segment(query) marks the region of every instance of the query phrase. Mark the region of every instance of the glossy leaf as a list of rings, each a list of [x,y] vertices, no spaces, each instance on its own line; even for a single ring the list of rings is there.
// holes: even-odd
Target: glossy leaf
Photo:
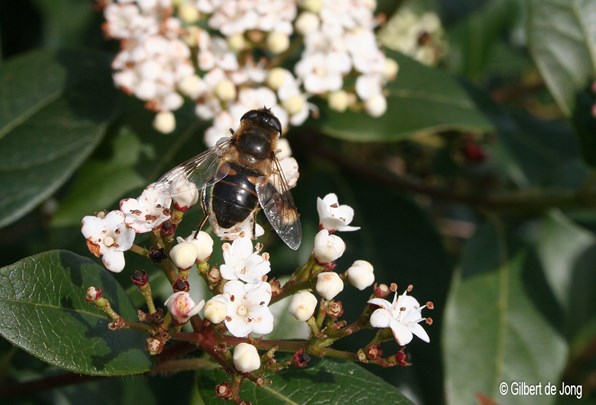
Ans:
[[[499,62],[495,53],[499,48],[497,47],[509,26],[513,24],[519,13],[521,7],[518,0],[478,1],[453,2],[442,0],[442,6],[447,8],[446,12],[460,14],[455,22],[447,26],[447,31],[449,39],[449,50],[446,56],[446,61],[450,68],[472,79],[481,77],[490,65]],[[499,61],[510,66],[516,61],[519,66],[519,61],[509,58]],[[450,8],[459,8],[460,10],[450,10]]]
[[[0,69],[0,173],[0,228],[21,217],[50,195],[67,180],[76,168],[84,161],[101,139],[108,121],[114,110],[115,90],[110,82],[109,63],[104,55],[83,51],[71,51],[53,52],[48,51],[32,53],[5,63]]]
[[[123,196],[127,192],[147,183],[133,168],[137,164],[144,147],[134,133],[123,129],[112,143],[113,155],[109,161],[89,160],[83,165],[67,195],[61,202],[58,209],[53,218],[53,225],[62,226],[79,224],[83,216],[105,209],[109,209],[119,197]]]
[[[576,94],[588,86],[596,77],[596,14],[596,3],[592,0],[527,0],[529,13],[528,14],[527,27],[530,50],[543,77],[551,93],[561,109],[568,116],[572,115],[575,107]]]
[[[382,142],[402,140],[420,133],[453,130],[476,132],[483,132],[491,130],[492,126],[477,108],[458,82],[450,75],[439,70],[425,66],[397,52],[387,52],[388,55],[396,60],[400,67],[397,79],[387,85],[387,112],[378,118],[372,117],[363,112],[349,112],[339,113],[326,107],[322,108],[321,128],[327,134],[345,140],[360,142]]]
[[[412,403],[392,386],[363,368],[353,363],[328,360],[322,360],[317,363],[312,363],[306,368],[298,369],[294,368],[275,373],[267,374],[267,378],[271,380],[271,384],[260,387],[249,381],[245,381],[241,389],[240,395],[242,399],[250,401],[255,404],[297,404],[314,403],[319,404],[364,403],[407,404]],[[223,371],[217,370],[200,370],[198,380],[200,395],[206,404],[220,403],[221,399],[215,396],[215,386],[229,379]]]
[[[109,330],[106,315],[84,299],[88,286],[95,286],[103,289],[103,296],[107,298],[115,311],[127,320],[137,320],[136,310],[131,304],[124,291],[107,270],[90,260],[67,251],[50,251],[23,259],[18,262],[0,269],[0,334],[15,345],[46,362],[55,366],[81,374],[110,376],[137,374],[150,370],[151,360],[145,349],[145,336],[141,333],[123,329],[115,331]]]
[[[512,404],[536,404],[536,398],[531,396],[500,395],[499,384],[523,381],[528,383],[557,382],[564,366],[567,353],[567,348],[560,331],[561,315],[541,268],[528,246],[516,240],[499,225],[484,224],[466,244],[461,263],[452,286],[442,327],[446,369],[446,385],[448,402],[454,404],[475,402],[477,395],[487,396],[496,402]],[[541,397],[547,401],[557,399]]]

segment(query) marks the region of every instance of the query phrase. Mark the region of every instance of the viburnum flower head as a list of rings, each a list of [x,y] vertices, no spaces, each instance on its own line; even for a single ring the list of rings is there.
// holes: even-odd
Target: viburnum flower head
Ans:
[[[202,309],[205,304],[205,300],[201,300],[199,303],[195,303],[188,292],[180,291],[171,295],[165,302],[169,312],[176,321],[181,324],[188,322],[190,318],[198,313]]]
[[[331,193],[326,195],[323,199],[317,197],[317,211],[319,215],[320,225],[321,227],[330,231],[355,231],[361,229],[359,227],[348,226],[352,222],[354,215],[354,209],[348,205],[339,205],[337,194]]]
[[[232,244],[226,243],[222,244],[224,263],[220,267],[221,276],[227,280],[241,280],[247,283],[257,283],[263,281],[264,276],[271,271],[269,260],[269,255],[266,253],[260,254],[254,250],[252,241],[247,237],[241,237],[234,240]]]
[[[125,214],[120,211],[112,211],[107,214],[103,211],[96,216],[85,216],[82,220],[82,225],[81,232],[87,241],[87,245],[91,253],[98,257],[102,257],[102,262],[107,269],[114,272],[120,272],[124,269],[125,263],[123,252],[131,248],[133,244],[136,232],[125,223]]]
[[[120,209],[126,216],[125,222],[138,233],[144,233],[149,232],[158,227],[164,222],[171,218],[169,208],[171,204],[171,197],[157,188],[155,182],[146,187],[138,199],[130,198],[124,199],[120,201]]]
[[[257,284],[245,284],[238,280],[233,280],[225,283],[223,293],[212,298],[214,300],[222,302],[226,304],[226,316],[224,322],[229,332],[236,337],[247,337],[250,333],[265,334],[270,333],[273,329],[273,315],[268,307],[272,294],[271,284],[265,282],[261,282]]]
[[[412,340],[414,335],[418,336],[422,340],[428,343],[430,340],[429,336],[419,323],[427,319],[421,316],[421,312],[427,305],[421,307],[418,301],[414,297],[407,295],[408,289],[403,294],[399,295],[396,292],[392,303],[386,300],[379,298],[373,298],[367,303],[379,306],[371,315],[370,320],[371,326],[378,328],[390,328],[397,342],[400,346],[404,346]]]

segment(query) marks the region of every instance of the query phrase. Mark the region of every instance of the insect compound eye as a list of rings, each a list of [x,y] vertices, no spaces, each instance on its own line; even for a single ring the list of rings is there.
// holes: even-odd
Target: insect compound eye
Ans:
[[[267,121],[268,124],[274,128],[277,132],[281,134],[282,130],[281,124],[278,118],[271,114]]]
[[[259,123],[262,125],[266,125],[274,129],[281,134],[282,130],[281,124],[278,118],[273,115],[269,109],[265,108],[257,110],[251,110],[246,113],[242,116],[241,121],[247,120]]]
[[[248,120],[253,121],[258,120],[259,114],[260,114],[260,110],[251,110],[247,112],[242,116],[240,121]]]

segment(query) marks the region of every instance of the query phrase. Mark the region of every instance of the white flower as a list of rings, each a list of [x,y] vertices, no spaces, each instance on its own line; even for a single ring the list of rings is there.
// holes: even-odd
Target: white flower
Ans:
[[[158,227],[170,218],[170,213],[169,209],[171,202],[171,197],[156,189],[154,182],[146,188],[138,199],[128,198],[120,201],[120,209],[126,216],[126,223],[138,233],[142,233],[149,232]]]
[[[297,319],[301,321],[307,321],[313,314],[317,306],[317,298],[313,294],[308,291],[301,291],[293,295],[288,311],[291,314]]]
[[[211,299],[226,303],[226,316],[224,322],[229,332],[236,337],[247,337],[250,333],[265,334],[270,333],[273,329],[273,316],[268,306],[271,298],[272,292],[270,284],[265,282],[261,282],[257,284],[245,284],[238,280],[233,280],[225,283],[223,293]]]
[[[197,305],[192,299],[188,292],[180,291],[171,295],[165,302],[169,312],[176,321],[181,324],[188,322],[190,318],[198,313],[202,309],[205,304],[205,300],[201,300]]]
[[[204,309],[204,317],[211,322],[215,324],[218,324],[224,321],[227,313],[227,305],[223,302],[217,299],[212,298],[206,302]]]
[[[260,368],[261,362],[260,357],[257,350],[255,346],[251,345],[252,344],[242,342],[237,345],[234,349],[233,354],[233,359],[234,367],[239,371],[243,373],[248,373],[256,370]]]
[[[173,246],[169,253],[170,258],[174,264],[178,269],[184,270],[189,268],[194,264],[197,259],[198,255],[198,249],[195,243],[183,241],[174,246]]]
[[[115,272],[121,272],[125,265],[124,255],[123,252],[131,248],[133,244],[136,232],[125,223],[125,215],[120,211],[112,211],[107,214],[101,213],[96,216],[85,216],[82,220],[82,225],[81,232],[86,239],[89,250],[97,257],[101,257],[104,265],[108,270]]]
[[[369,304],[376,305],[380,307],[373,312],[370,318],[371,326],[378,328],[390,328],[398,344],[403,346],[409,343],[415,335],[425,342],[430,342],[429,336],[419,323],[427,319],[421,316],[421,310],[427,306],[421,306],[414,297],[406,295],[408,290],[407,290],[399,296],[396,292],[392,303],[380,298],[375,298],[368,301]]]
[[[332,299],[343,290],[344,286],[343,282],[337,273],[331,271],[329,272],[322,272],[317,275],[317,280],[315,288],[320,295],[327,300],[331,300]]]
[[[336,194],[331,193],[326,195],[323,199],[317,197],[317,211],[319,215],[320,225],[323,228],[332,231],[355,231],[360,229],[360,227],[347,226],[353,221],[354,211],[349,205],[340,205]]]
[[[257,283],[264,280],[264,276],[271,271],[267,253],[259,254],[253,251],[253,244],[249,237],[241,237],[234,240],[232,244],[226,243],[222,244],[223,256],[225,263],[220,266],[221,277],[227,280],[241,280],[247,283]]]
[[[334,261],[343,255],[346,247],[345,242],[339,237],[335,235],[331,235],[327,229],[321,229],[315,237],[314,248],[313,253],[316,259],[321,263],[329,263]]]
[[[374,275],[373,266],[368,261],[362,260],[356,260],[352,265],[347,271],[347,276],[349,281],[352,285],[360,290],[362,290],[372,285],[375,279]]]

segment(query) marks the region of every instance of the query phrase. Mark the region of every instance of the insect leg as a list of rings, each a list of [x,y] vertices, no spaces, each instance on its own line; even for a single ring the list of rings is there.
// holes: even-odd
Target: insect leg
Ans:
[[[208,200],[208,196],[206,191],[206,187],[201,190],[200,197],[200,204],[202,209],[204,213],[204,216],[199,225],[196,231],[196,235],[199,235],[198,234],[207,221],[209,217]]]

